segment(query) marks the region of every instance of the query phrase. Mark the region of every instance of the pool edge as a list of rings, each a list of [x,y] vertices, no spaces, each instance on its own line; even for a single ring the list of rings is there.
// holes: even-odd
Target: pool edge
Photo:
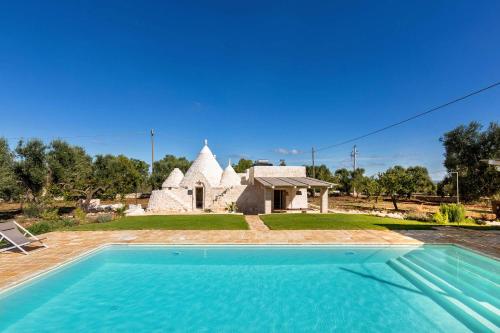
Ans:
[[[291,247],[314,247],[318,246],[331,247],[383,247],[387,248],[394,247],[420,247],[428,245],[441,246],[454,246],[500,262],[500,258],[467,247],[459,244],[451,243],[432,243],[410,244],[389,244],[385,243],[373,244],[347,244],[307,243],[288,243],[290,244],[276,243],[263,244],[255,243],[248,244],[226,243],[188,243],[184,244],[162,243],[140,243],[118,242],[109,242],[98,246],[82,253],[61,263],[57,264],[39,272],[34,273],[13,283],[13,284],[5,288],[0,288],[0,297],[5,294],[14,289],[20,287],[55,271],[77,262],[109,247],[116,246],[141,247],[166,247],[170,246],[181,247],[188,247],[203,246],[216,247],[220,246],[225,247],[264,247],[268,246]]]

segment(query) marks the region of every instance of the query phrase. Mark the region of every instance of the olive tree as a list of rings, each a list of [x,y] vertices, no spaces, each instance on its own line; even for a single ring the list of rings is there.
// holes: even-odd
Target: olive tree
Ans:
[[[397,202],[400,197],[407,194],[408,190],[407,188],[408,180],[408,176],[405,169],[401,166],[395,166],[390,168],[383,173],[379,174],[380,183],[384,189],[385,193],[390,196],[395,209],[398,210]]]
[[[192,163],[184,157],[177,157],[173,155],[167,155],[160,160],[154,162],[153,167],[153,171],[150,178],[150,182],[153,189],[160,189],[162,184],[172,171],[176,168],[178,168],[184,173],[188,170]]]
[[[238,173],[242,173],[246,172],[246,170],[253,166],[253,161],[248,159],[241,158],[238,162],[237,164],[233,165],[234,170]]]
[[[481,162],[482,159],[500,159],[500,128],[497,122],[492,122],[484,131],[482,125],[476,122],[472,122],[467,125],[462,125],[448,132],[440,139],[445,149],[445,158],[444,165],[449,172],[454,171],[458,172],[459,178],[459,185],[462,198],[467,201],[475,200],[483,196],[490,196],[495,194],[500,187],[500,174],[493,167]],[[450,184],[453,188],[452,193],[456,191],[454,178],[447,176],[440,187],[444,189],[446,184]]]
[[[47,183],[49,173],[49,169],[47,164],[46,153],[47,147],[40,139],[32,139],[27,141],[20,140],[15,150],[17,159],[14,165],[14,171],[17,178],[22,186],[28,201],[38,201]]]
[[[14,170],[14,153],[10,149],[7,140],[3,138],[0,138],[0,199],[7,200],[11,200],[15,198],[19,195],[21,190],[17,181],[16,176]]]

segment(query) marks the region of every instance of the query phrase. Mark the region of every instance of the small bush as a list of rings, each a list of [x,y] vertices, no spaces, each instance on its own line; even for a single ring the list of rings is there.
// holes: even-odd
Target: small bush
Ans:
[[[79,224],[77,220],[68,218],[66,219],[62,219],[62,226],[65,227],[70,227],[77,226]]]
[[[57,220],[59,219],[58,210],[59,209],[47,209],[42,212],[41,211],[40,217],[44,220],[48,220],[50,221]]]
[[[433,215],[433,221],[440,224],[445,224],[449,222],[447,213],[446,212],[443,214],[440,209],[440,211],[439,211]]]
[[[40,205],[35,203],[30,203],[23,207],[23,214],[27,217],[31,218],[35,218],[40,217],[44,210],[43,206]]]
[[[464,222],[464,223],[469,224],[476,224],[480,225],[482,223],[478,222],[479,221],[473,218],[469,217],[465,219]]]
[[[108,214],[102,214],[104,215],[99,215],[96,220],[99,223],[103,223],[110,222],[112,219],[112,215]]]
[[[27,230],[36,235],[46,233],[52,231],[53,229],[52,223],[49,221],[42,221],[35,223],[28,227]]]
[[[229,212],[233,212],[233,213],[237,211],[238,209],[237,204],[236,206],[236,202],[232,202],[227,204],[226,209]]]
[[[410,213],[406,215],[405,215],[404,219],[407,220],[411,220],[423,222],[432,222],[433,220],[433,218],[427,214],[423,213],[418,213]]]
[[[441,204],[439,210],[442,215],[446,214],[448,218],[448,221],[453,223],[456,222],[463,222],[465,219],[465,208],[463,205],[459,204]]]
[[[36,235],[54,231],[61,228],[66,227],[72,227],[78,225],[77,220],[65,218],[67,219],[44,220],[37,222],[33,224],[27,228],[30,232]]]
[[[117,215],[117,216],[122,217],[126,216],[125,215],[125,211],[127,210],[126,205],[124,205],[120,208],[117,208],[115,211]]]
[[[84,223],[86,220],[86,213],[82,208],[78,207],[74,210],[73,214],[77,222],[82,223]]]

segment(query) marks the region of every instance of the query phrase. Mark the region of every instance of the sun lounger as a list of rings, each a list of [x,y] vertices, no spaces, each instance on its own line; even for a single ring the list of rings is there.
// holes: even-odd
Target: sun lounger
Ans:
[[[12,245],[5,248],[0,248],[0,252],[2,252],[16,248],[23,252],[25,254],[29,253],[22,247],[33,243],[38,242],[46,248],[49,247],[41,241],[45,238],[40,238],[35,236],[16,222],[14,221],[8,221],[6,222],[0,222],[0,241],[7,242]]]

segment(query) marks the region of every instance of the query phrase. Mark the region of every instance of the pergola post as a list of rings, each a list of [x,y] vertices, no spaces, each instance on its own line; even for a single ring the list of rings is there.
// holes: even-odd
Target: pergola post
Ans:
[[[328,188],[324,187],[322,187],[320,193],[320,213],[328,213]]]
[[[264,188],[264,213],[267,214],[271,214],[272,212],[272,205],[273,193],[273,189],[268,188]]]

